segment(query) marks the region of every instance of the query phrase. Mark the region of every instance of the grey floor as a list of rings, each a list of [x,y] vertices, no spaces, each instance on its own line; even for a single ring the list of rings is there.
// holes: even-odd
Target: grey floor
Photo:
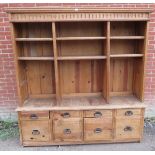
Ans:
[[[78,145],[60,146],[55,146],[37,147],[22,147],[19,143],[19,138],[14,138],[3,141],[0,141],[0,150],[3,151],[3,150],[6,151],[6,150],[11,151],[27,151],[25,150],[34,151],[139,151],[155,151],[155,125],[154,125],[147,123],[146,125],[145,123],[144,136],[143,141],[140,143],[128,143],[110,144],[100,144],[82,145]]]

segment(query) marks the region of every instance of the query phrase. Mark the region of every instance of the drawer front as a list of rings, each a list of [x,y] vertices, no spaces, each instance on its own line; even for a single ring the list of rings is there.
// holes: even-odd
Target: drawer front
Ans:
[[[84,118],[84,140],[87,141],[97,141],[101,140],[102,141],[107,140],[111,140],[112,138],[112,118],[110,117],[106,117],[108,118]]]
[[[141,132],[140,134],[141,130],[140,128],[141,128],[140,122],[141,124],[141,118],[137,118],[139,117],[133,119],[131,118],[126,119],[122,118],[116,118],[116,139],[129,139],[140,138]]]
[[[20,115],[20,119],[23,120],[45,120],[49,119],[49,111],[43,111],[37,112],[39,111],[32,111],[34,112],[30,111],[32,112],[21,112]]]
[[[37,142],[44,141],[46,142],[50,140],[50,128],[49,121],[45,121],[47,120],[43,121],[21,121],[22,132],[23,140],[24,141],[32,141]]]
[[[112,110],[87,110],[89,111],[85,111],[85,115],[83,116],[88,117],[95,118],[108,117],[106,116],[111,117],[112,117]]]
[[[83,130],[83,123],[82,119],[78,118],[71,118],[69,119],[64,119],[54,120],[53,123],[53,133],[55,142],[60,142],[67,141],[65,142],[76,141],[82,141],[83,133],[82,128]]]
[[[53,117],[55,119],[67,119],[74,118],[78,118],[82,117],[82,111],[58,111],[54,112],[53,114],[52,113],[51,111],[51,115],[53,115]]]
[[[116,116],[125,117],[131,117],[129,118],[133,117],[136,117],[141,116],[141,109],[119,109],[118,111],[117,109]]]

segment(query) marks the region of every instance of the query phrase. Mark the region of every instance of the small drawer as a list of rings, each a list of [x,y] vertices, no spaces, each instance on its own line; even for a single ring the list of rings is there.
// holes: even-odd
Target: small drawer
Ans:
[[[141,132],[141,128],[140,124],[141,122],[141,118],[137,118],[133,119],[129,118],[128,119],[122,118],[116,118],[116,139],[122,140],[125,139],[133,139],[140,138]]]
[[[86,117],[97,118],[108,117],[112,117],[112,110],[88,110],[90,111],[85,111],[84,117],[85,116]]]
[[[74,141],[72,142],[77,141],[82,141],[83,133],[83,123],[82,119],[78,118],[69,118],[71,119],[66,119],[54,120],[53,123],[53,129],[54,141],[57,142],[63,142],[63,141],[67,142]]]
[[[20,115],[21,116],[20,119],[23,120],[45,120],[49,119],[49,111],[38,111],[40,112],[36,111],[33,111],[29,112],[21,112]]]
[[[65,119],[74,118],[78,118],[82,117],[82,111],[57,111],[53,113],[51,111],[51,116],[52,118],[52,114],[54,119],[58,119],[62,118]]]
[[[116,116],[125,117],[136,117],[141,115],[141,109],[119,109],[118,111],[117,109]]]
[[[95,118],[84,118],[84,140],[87,141],[98,141],[111,140],[112,138],[112,118],[97,118],[99,119]]]
[[[50,140],[50,128],[49,121],[45,121],[47,120],[43,121],[21,121],[21,122],[22,133],[23,141],[28,141],[41,142],[45,141],[46,142]]]

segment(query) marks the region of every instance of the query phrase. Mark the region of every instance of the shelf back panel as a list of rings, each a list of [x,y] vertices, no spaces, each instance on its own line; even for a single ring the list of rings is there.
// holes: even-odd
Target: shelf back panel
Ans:
[[[101,61],[91,60],[93,61],[88,60],[84,61],[79,61],[63,61],[59,63],[60,75],[60,79],[62,91],[62,94],[79,93],[97,93],[102,91],[103,83],[103,62]]]
[[[52,94],[55,94],[55,83],[54,68],[54,64],[52,62],[48,61],[28,61],[26,62],[27,68],[27,76],[28,86],[29,94],[32,95]]]

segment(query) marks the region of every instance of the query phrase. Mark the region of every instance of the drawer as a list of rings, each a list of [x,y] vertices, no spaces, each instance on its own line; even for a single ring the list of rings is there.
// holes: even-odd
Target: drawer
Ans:
[[[49,121],[45,121],[47,120],[43,121],[21,121],[22,134],[23,140],[24,141],[28,141],[41,142],[45,141],[46,142],[50,140],[50,128]]]
[[[141,124],[141,118],[138,118],[138,117],[134,119],[128,118],[129,119],[121,118],[116,118],[116,139],[129,139],[140,138],[141,132],[141,127],[140,122]]]
[[[84,118],[84,140],[87,141],[98,141],[111,140],[112,138],[112,118],[108,117],[110,118],[106,117],[108,118]]]
[[[119,109],[118,111],[117,109],[116,116],[125,117],[135,117],[136,115],[136,117],[141,115],[141,109]]]
[[[54,120],[53,123],[53,133],[55,142],[63,142],[63,141],[67,142],[74,141],[72,142],[77,141],[82,141],[83,133],[83,123],[82,119],[78,118],[69,118],[71,119],[66,119]]]
[[[21,116],[20,119],[23,120],[45,120],[49,119],[49,111],[38,111],[40,112],[36,111],[33,111],[29,112],[21,112],[20,115]]]
[[[56,111],[55,113],[54,111],[53,115],[51,111],[51,116],[52,114],[54,119],[58,119],[62,118],[65,119],[74,118],[78,118],[82,117],[82,113],[84,112],[80,111]]]
[[[100,117],[108,117],[106,116],[110,117],[108,116],[112,117],[112,110],[88,110],[87,112],[86,110],[84,116],[87,117],[99,118]]]

